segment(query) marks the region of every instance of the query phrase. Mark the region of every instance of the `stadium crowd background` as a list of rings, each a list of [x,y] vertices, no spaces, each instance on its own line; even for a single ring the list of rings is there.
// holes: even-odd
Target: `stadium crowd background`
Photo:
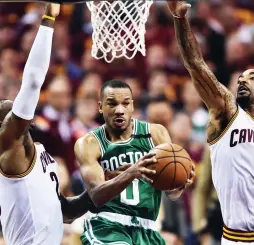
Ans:
[[[115,78],[123,79],[132,87],[135,101],[135,118],[161,124],[168,128],[173,142],[184,146],[189,152],[196,164],[197,176],[193,188],[186,191],[179,201],[173,202],[164,197],[160,215],[158,219],[158,227],[169,245],[194,244],[208,244],[211,237],[215,240],[213,244],[219,244],[222,222],[217,197],[212,185],[210,164],[205,132],[208,121],[208,114],[192,84],[189,76],[183,65],[174,36],[173,22],[164,1],[158,1],[153,4],[147,25],[146,42],[147,56],[138,55],[132,60],[120,59],[110,64],[90,58],[92,27],[90,21],[90,14],[85,4],[71,5],[64,5],[60,16],[55,24],[55,28],[51,64],[41,95],[35,120],[36,126],[32,133],[35,140],[44,144],[48,152],[58,160],[62,193],[66,195],[76,195],[82,192],[85,188],[82,182],[73,150],[74,143],[81,136],[103,123],[103,119],[98,115],[97,102],[100,87],[104,81]],[[206,61],[222,83],[235,93],[237,78],[242,71],[254,65],[254,0],[210,0],[194,2],[190,15],[192,28],[196,35]],[[0,3],[0,98],[15,99],[20,87],[23,68],[37,31],[44,8],[43,4],[27,3]],[[80,245],[79,238],[84,217],[66,226],[62,245]],[[5,244],[1,237],[0,244]]]

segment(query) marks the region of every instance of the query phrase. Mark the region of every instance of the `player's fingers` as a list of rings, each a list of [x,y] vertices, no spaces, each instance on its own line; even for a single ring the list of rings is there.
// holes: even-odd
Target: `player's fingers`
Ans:
[[[147,169],[149,166],[149,169],[154,170],[156,169],[156,164],[155,164],[151,163],[153,164],[147,165],[146,166]]]
[[[192,180],[195,176],[195,171],[191,171],[190,176],[189,180],[190,178]]]
[[[157,153],[150,151],[152,152],[150,152],[144,156],[140,159],[141,161],[147,159],[154,157],[156,154]]]
[[[151,164],[153,164],[157,162],[157,159],[154,157],[147,159],[141,161],[140,164],[142,166],[147,166]]]
[[[156,173],[156,171],[154,170],[152,170],[144,167],[140,169],[141,173],[144,174],[151,175],[155,175]]]
[[[148,177],[144,174],[142,174],[142,178],[146,180],[148,182],[152,184],[153,182],[153,180]]]

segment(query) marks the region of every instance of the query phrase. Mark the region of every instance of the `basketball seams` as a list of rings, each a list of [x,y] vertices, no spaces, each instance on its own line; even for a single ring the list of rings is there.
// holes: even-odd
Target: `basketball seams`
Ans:
[[[193,161],[189,158],[185,157],[176,155],[175,157],[178,158],[187,159],[185,160]],[[156,159],[158,160],[166,158],[171,158],[175,156],[172,156],[168,155],[170,156],[165,156],[157,158]]]
[[[168,144],[172,147],[173,151],[171,151],[164,149],[155,147],[155,149],[164,151],[169,152],[179,152],[185,149],[183,148],[182,148],[179,150],[174,150],[172,146],[173,145]]]
[[[154,180],[154,184],[158,178],[163,172],[170,164],[175,163],[174,167],[175,166],[174,178],[172,183],[176,182],[175,181],[176,171],[176,164],[180,164],[184,169],[186,173],[187,179],[188,177],[188,172],[186,168],[181,162],[177,161],[176,161],[172,160],[174,161],[169,162],[163,167]],[[172,188],[171,186],[170,190]]]
[[[158,167],[154,167],[157,169],[157,174],[153,177],[154,183],[154,187],[163,190],[171,190],[176,188],[183,183],[184,185],[189,177],[190,171],[189,167],[192,161],[187,151],[183,147],[173,144],[161,144],[163,145],[154,148],[157,156],[159,156],[155,158],[158,160]],[[170,166],[173,162],[174,166]]]
[[[173,152],[174,164],[175,169],[174,174],[173,180],[171,186],[172,184],[174,188],[175,183],[176,173],[176,163],[175,152],[173,146],[170,144],[169,144],[172,150],[171,152]],[[171,188],[169,189],[172,189],[172,185]]]
[[[187,170],[185,166],[183,166],[185,165],[180,162],[178,162],[184,169],[186,173],[187,179],[189,178]]]

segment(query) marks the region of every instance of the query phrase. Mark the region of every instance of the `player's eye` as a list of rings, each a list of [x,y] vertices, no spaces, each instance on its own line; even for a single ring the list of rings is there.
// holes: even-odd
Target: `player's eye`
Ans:
[[[116,106],[116,103],[110,102],[109,101],[108,106],[112,107]]]
[[[127,102],[124,102],[123,105],[125,106],[127,106],[131,103]]]

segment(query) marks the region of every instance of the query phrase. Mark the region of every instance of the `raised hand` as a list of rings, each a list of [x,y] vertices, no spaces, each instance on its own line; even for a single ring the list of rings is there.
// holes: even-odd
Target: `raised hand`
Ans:
[[[179,0],[170,0],[168,1],[167,1],[169,9],[173,16],[177,18],[184,18],[186,15],[188,11],[188,9],[192,6],[185,1]]]
[[[57,17],[59,15],[60,11],[60,4],[51,3],[46,5],[45,15],[47,15],[53,17]]]

